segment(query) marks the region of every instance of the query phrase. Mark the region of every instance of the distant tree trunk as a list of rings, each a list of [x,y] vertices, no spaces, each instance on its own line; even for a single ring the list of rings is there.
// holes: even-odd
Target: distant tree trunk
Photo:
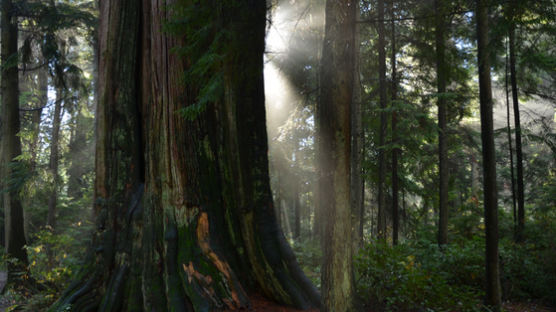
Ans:
[[[292,203],[294,208],[294,216],[295,220],[294,225],[294,232],[293,236],[295,240],[300,238],[301,229],[301,225],[300,198],[299,190],[297,188],[293,193]],[[296,186],[299,187],[298,183]]]
[[[479,167],[477,159],[473,153],[473,151],[472,151],[470,156],[471,170],[471,195],[472,199],[474,202],[478,202],[478,194],[480,186],[478,185],[480,184]]]
[[[361,198],[361,206],[358,226],[359,224],[359,232],[360,244],[364,243],[364,239],[365,215],[365,180],[362,176],[361,181],[361,190],[360,194]],[[371,224],[371,231],[372,229],[372,223]],[[371,217],[371,222],[372,222],[372,218]]]
[[[517,85],[515,42],[515,25],[512,21],[509,37],[510,67],[510,72],[513,104],[516,147],[517,187],[517,218],[518,220],[516,236],[517,241],[522,241],[524,238],[523,233],[525,225],[524,194],[523,165],[523,159],[522,146],[521,131],[518,92]]]
[[[356,5],[354,0],[326,0],[325,35],[321,61],[320,106],[321,115],[319,128],[321,136],[319,152],[321,170],[320,187],[321,203],[325,217],[322,276],[322,288],[325,311],[341,312],[353,310],[353,297],[352,240],[352,214],[350,196],[351,111],[353,96],[355,42],[354,38]]]
[[[398,245],[399,225],[399,190],[398,167],[398,158],[399,148],[395,147],[398,143],[397,132],[397,110],[396,106],[397,96],[397,84],[396,61],[396,39],[395,18],[393,0],[389,1],[389,2],[389,7],[391,22],[391,51],[391,68],[392,72],[391,91],[391,97],[392,117],[391,121],[392,137],[392,142],[394,146],[392,150],[392,212],[393,226],[392,230],[393,234],[393,245]]]
[[[498,213],[496,179],[496,161],[493,128],[493,106],[489,58],[490,53],[488,45],[488,5],[486,0],[476,0],[477,36],[478,66],[480,98],[481,130],[484,175],[483,179],[484,193],[484,212],[486,239],[486,305],[490,307],[496,311],[500,311],[501,305],[501,294],[499,266],[498,237]]]
[[[385,110],[387,105],[386,62],[385,41],[384,0],[378,0],[378,40],[379,84],[380,119],[380,124],[378,148],[378,212],[377,233],[379,238],[385,238],[386,232],[385,190],[384,186],[386,177],[385,156],[384,149],[387,125],[386,114]]]
[[[277,178],[278,180],[277,184],[276,197],[274,203],[276,203],[275,206],[275,213],[277,217],[277,222],[280,228],[283,230],[282,213],[282,206],[281,202],[282,200],[281,179],[280,170],[276,170],[277,174]]]
[[[33,136],[30,147],[31,158],[30,162],[31,166],[30,170],[34,171],[36,167],[36,161],[38,154],[38,150],[39,136],[41,120],[43,109],[48,102],[48,74],[47,69],[43,67],[39,69],[37,74],[38,90],[38,101],[37,105],[36,105],[38,109],[33,111],[32,114]]]
[[[281,215],[282,225],[282,229],[284,233],[286,238],[291,239],[293,236],[293,234],[290,221],[290,216],[288,206],[286,199],[282,198],[280,204],[282,216]]]
[[[362,240],[361,224],[363,221],[362,217],[363,213],[362,190],[362,169],[361,165],[362,159],[362,143],[363,135],[361,101],[360,74],[360,64],[359,60],[360,56],[359,46],[360,42],[359,33],[359,25],[356,22],[354,40],[355,44],[354,61],[354,67],[353,98],[351,112],[351,118],[352,122],[351,127],[352,136],[351,145],[351,200],[352,214],[354,233],[353,237],[354,247],[358,248],[361,244]],[[359,18],[359,3],[356,1],[356,17]]]
[[[100,46],[99,95],[96,158],[95,211],[98,219],[91,252],[76,279],[50,310],[63,311],[69,305],[72,311],[219,311],[250,306],[249,295],[257,292],[274,301],[303,308],[319,305],[319,295],[301,270],[276,221],[269,183],[264,99],[263,58],[266,15],[266,3],[262,1],[237,0],[232,3],[215,1],[196,3],[195,12],[206,13],[217,31],[226,28],[226,35],[219,38],[225,56],[214,70],[222,77],[223,96],[208,104],[191,120],[179,113],[194,104],[200,86],[191,81],[186,85],[182,78],[191,58],[172,53],[174,47],[184,47],[186,38],[182,33],[174,37],[160,29],[171,17],[165,1],[105,0],[100,2]]]
[[[91,120],[87,117],[85,115],[87,108],[87,102],[81,102],[77,104],[75,115],[73,118],[73,129],[70,140],[68,156],[71,162],[67,172],[68,176],[67,194],[75,200],[77,200],[83,197],[83,190],[86,186],[83,179],[84,175],[88,172],[88,167],[91,160],[92,163],[92,158],[90,158],[89,138],[88,138],[87,134],[90,130]]]
[[[448,240],[447,238],[448,234],[447,228],[448,224],[448,184],[449,178],[447,150],[446,141],[447,143],[447,137],[446,97],[445,97],[447,81],[447,70],[445,62],[445,36],[444,32],[446,25],[444,16],[445,12],[443,0],[435,0],[435,17],[436,25],[435,29],[436,43],[436,60],[437,82],[437,91],[438,95],[437,99],[438,113],[438,133],[439,145],[438,149],[439,161],[439,211],[438,244],[441,245],[447,244]]]
[[[24,232],[24,224],[23,209],[20,196],[20,190],[21,178],[16,176],[22,168],[23,163],[14,159],[21,154],[21,142],[18,134],[20,130],[19,103],[19,95],[18,59],[17,55],[18,49],[18,25],[12,0],[3,0],[1,10],[1,60],[2,68],[1,72],[2,112],[0,116],[2,120],[1,172],[0,179],[3,191],[3,199],[6,252],[11,256],[17,258],[23,266],[27,266],[28,260],[24,247],[26,243]],[[9,266],[9,280],[13,278],[12,274],[17,268]]]
[[[509,90],[508,75],[509,77],[508,69],[509,65],[508,58],[508,53],[506,53],[505,72],[505,82],[506,102],[507,124],[507,134],[509,147],[510,167],[511,189],[512,202],[514,227],[514,233],[516,241],[517,239],[517,221],[516,198],[515,180],[514,173],[514,162],[512,142],[511,130],[509,94]]]
[[[52,127],[50,148],[49,169],[52,176],[52,188],[48,202],[48,209],[47,224],[52,232],[56,227],[56,210],[58,194],[59,180],[59,139],[61,119],[63,113],[64,91],[62,86],[58,86],[56,89],[56,98],[52,120]]]

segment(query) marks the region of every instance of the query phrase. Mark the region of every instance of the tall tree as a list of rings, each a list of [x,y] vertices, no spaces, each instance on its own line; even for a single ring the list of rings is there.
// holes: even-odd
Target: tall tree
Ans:
[[[510,168],[511,190],[513,214],[514,227],[514,231],[517,239],[517,220],[516,197],[516,192],[514,170],[514,160],[512,142],[510,114],[510,105],[509,94],[510,92],[508,78],[509,75],[508,70],[509,66],[508,57],[508,49],[506,49],[505,70],[505,87],[506,103],[507,125],[507,135],[509,148]]]
[[[354,38],[356,6],[354,0],[326,0],[325,38],[322,53],[319,109],[320,113],[319,126],[321,138],[318,151],[321,177],[319,187],[321,206],[325,214],[323,253],[322,288],[325,311],[353,311],[353,300],[352,235],[352,218],[350,196],[351,109],[353,96],[355,42]]]
[[[319,305],[320,297],[300,269],[277,224],[269,185],[263,80],[263,60],[266,12],[266,3],[262,1],[236,0],[229,2],[211,1],[200,4],[179,3],[175,15],[170,16],[166,1],[104,0],[100,2],[99,104],[97,110],[97,127],[95,209],[98,219],[91,252],[75,281],[51,309],[58,312],[69,306],[76,311],[200,311],[234,309],[249,306],[249,296],[254,290],[273,300],[303,308]],[[186,69],[199,69],[199,65],[205,69],[199,79],[182,79]],[[208,32],[198,33],[200,23],[210,23]],[[201,81],[213,82],[208,94]],[[164,24],[173,35],[160,30]],[[194,32],[202,37],[186,36]]]
[[[488,36],[489,29],[488,24],[488,1],[484,0],[476,0],[477,45],[480,100],[480,109],[481,131],[483,163],[484,213],[486,240],[486,296],[485,300],[486,304],[496,311],[500,311],[501,305],[501,294],[499,266],[498,235],[498,213],[496,179],[496,163],[493,126],[493,103],[491,85],[490,65],[489,58],[490,54]]]
[[[396,48],[396,34],[394,1],[390,0],[389,3],[391,34],[391,100],[392,114],[391,118],[392,144],[392,178],[392,218],[393,222],[392,233],[393,244],[397,246],[399,233],[399,189],[398,166],[398,159],[399,149],[397,146],[398,142],[397,133],[397,110],[396,106],[397,96],[397,89]]]
[[[519,105],[519,100],[517,83],[515,41],[515,33],[516,26],[514,20],[516,16],[517,2],[513,0],[510,3],[510,19],[509,42],[510,70],[510,75],[512,95],[514,116],[515,137],[516,145],[517,199],[517,224],[516,239],[520,242],[523,238],[523,232],[525,224],[524,195],[523,166],[523,157],[522,148],[521,129]]]
[[[52,178],[52,189],[49,196],[48,205],[48,210],[47,225],[53,230],[56,228],[56,210],[58,195],[58,189],[60,184],[59,167],[59,156],[60,130],[61,120],[63,112],[64,94],[63,86],[59,84],[56,88],[56,99],[54,104],[54,108],[52,120],[51,139],[50,148],[49,167]]]
[[[1,72],[2,110],[1,119],[2,132],[1,151],[1,173],[0,178],[2,182],[5,226],[5,244],[7,253],[16,258],[25,266],[28,262],[27,255],[24,249],[25,243],[23,209],[20,196],[20,177],[15,176],[22,168],[22,163],[16,159],[21,153],[21,142],[18,134],[20,130],[18,75],[18,22],[15,8],[11,0],[4,0],[1,6]],[[9,271],[13,273],[13,266]]]
[[[385,37],[385,26],[384,13],[385,11],[384,0],[378,0],[378,18],[377,22],[378,36],[378,55],[379,69],[378,73],[379,77],[379,89],[380,117],[378,151],[378,210],[377,219],[378,217],[377,227],[378,237],[385,238],[386,232],[386,218],[385,195],[385,186],[386,172],[384,147],[387,127],[387,118],[386,114],[387,100],[386,64]]]
[[[354,67],[353,98],[351,112],[351,121],[352,119],[351,129],[352,136],[351,145],[351,203],[353,219],[354,235],[354,246],[358,247],[363,240],[364,206],[363,200],[364,200],[362,168],[363,146],[363,138],[364,134],[362,124],[362,120],[360,76],[360,25],[356,23],[354,33],[355,31],[354,40],[355,44],[354,59]],[[356,1],[356,19],[360,14],[359,3]]]
[[[435,0],[435,28],[436,50],[437,95],[438,117],[438,135],[439,183],[439,213],[438,244],[443,245],[447,243],[447,239],[448,233],[447,229],[448,221],[448,186],[449,178],[447,146],[446,144],[447,140],[446,87],[448,78],[445,57],[445,37],[446,19],[445,15],[446,13],[444,0]]]

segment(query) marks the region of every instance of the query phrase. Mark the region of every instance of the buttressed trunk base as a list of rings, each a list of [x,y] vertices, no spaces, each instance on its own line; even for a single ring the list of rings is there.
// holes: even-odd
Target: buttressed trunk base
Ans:
[[[319,306],[319,295],[300,269],[277,224],[268,180],[267,147],[263,85],[263,61],[266,8],[265,1],[233,1],[233,5],[216,1],[204,4],[217,29],[226,29],[226,52],[218,66],[218,73],[222,75],[223,96],[208,104],[193,118],[185,118],[181,112],[194,103],[201,87],[182,80],[192,58],[170,52],[172,48],[188,45],[187,39],[160,31],[170,16],[166,1],[101,0],[99,93],[100,99],[97,114],[97,133],[95,203],[98,219],[91,252],[76,280],[50,310],[59,311],[70,305],[72,311],[219,311],[250,306],[249,296],[256,292],[276,302],[301,308]]]

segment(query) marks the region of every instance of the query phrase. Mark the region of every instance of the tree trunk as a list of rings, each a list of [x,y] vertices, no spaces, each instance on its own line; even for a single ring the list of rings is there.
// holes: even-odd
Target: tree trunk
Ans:
[[[514,234],[516,242],[517,240],[517,220],[516,197],[516,193],[514,171],[514,162],[511,131],[510,111],[509,90],[508,75],[509,77],[508,69],[509,65],[508,58],[508,53],[506,53],[505,68],[505,82],[506,102],[507,124],[507,133],[509,149],[510,167],[511,188],[512,204],[513,217],[514,227]]]
[[[325,311],[353,311],[353,304],[352,235],[352,214],[350,196],[351,111],[353,95],[355,41],[354,37],[355,17],[355,0],[327,0],[326,5],[325,35],[321,62],[320,105],[321,116],[319,126],[321,137],[319,152],[321,170],[320,189],[321,202],[325,217],[322,276],[322,288]]]
[[[510,72],[513,104],[516,147],[517,187],[517,220],[518,218],[516,236],[517,241],[522,241],[524,237],[523,238],[525,223],[524,196],[523,163],[522,143],[521,134],[520,116],[516,72],[515,36],[515,25],[512,21],[509,37],[510,67]]]
[[[384,0],[378,0],[378,40],[379,84],[380,119],[380,124],[378,150],[378,212],[377,233],[379,238],[385,238],[386,230],[385,192],[384,187],[386,175],[385,158],[384,149],[387,125],[386,107],[387,103],[386,66],[385,38],[384,5]]]
[[[351,118],[352,122],[351,127],[352,137],[351,144],[351,202],[354,233],[353,239],[354,247],[358,248],[361,244],[362,240],[362,233],[360,233],[360,224],[364,221],[361,217],[363,208],[362,197],[362,169],[361,165],[362,159],[362,143],[363,135],[361,101],[360,74],[360,50],[359,25],[356,22],[354,40],[355,44],[354,61],[354,67],[353,98],[351,112]],[[356,17],[359,17],[359,3],[356,1]]]
[[[293,237],[294,239],[298,239],[300,238],[301,226],[300,197],[299,190],[295,189],[293,192],[292,204],[294,208],[294,230]],[[298,185],[297,182],[296,185]]]
[[[52,176],[52,188],[48,202],[48,207],[47,226],[49,226],[51,231],[54,231],[56,226],[56,210],[58,193],[59,177],[59,139],[61,119],[63,112],[62,106],[64,101],[64,91],[62,86],[58,86],[56,89],[56,98],[52,120],[52,127],[50,148],[49,169]]]
[[[397,96],[397,84],[396,61],[396,41],[395,18],[393,1],[389,1],[389,7],[391,22],[391,51],[391,68],[392,72],[391,91],[391,99],[392,115],[391,120],[392,142],[393,145],[392,152],[392,212],[393,226],[392,231],[393,245],[397,245],[399,232],[399,193],[398,164],[398,157],[399,149],[396,145],[398,144],[397,133],[397,110],[396,106]]]
[[[493,102],[492,98],[489,56],[490,52],[488,46],[488,15],[487,11],[488,5],[486,0],[476,0],[477,10],[476,14],[477,22],[478,67],[479,79],[480,101],[481,128],[482,148],[484,174],[483,180],[484,192],[484,212],[486,239],[486,297],[485,303],[495,311],[500,311],[501,305],[501,293],[499,273],[498,228],[498,214],[496,180],[496,165],[495,150],[493,128]]]
[[[174,37],[160,30],[170,17],[166,1],[101,0],[99,94],[96,159],[95,208],[98,218],[90,255],[77,278],[51,310],[59,311],[69,304],[76,311],[218,311],[250,306],[249,295],[257,292],[280,303],[306,308],[319,304],[319,296],[299,267],[277,224],[269,185],[263,80],[263,62],[266,4],[260,1],[235,1],[231,4],[214,2],[196,4],[195,13],[206,13],[215,30],[227,29],[226,36],[219,37],[225,56],[214,70],[221,77],[223,96],[208,104],[192,118],[185,118],[180,112],[193,104],[200,86],[191,81],[186,86],[181,76],[194,59],[189,49],[186,55],[173,54],[170,50],[190,44],[181,33]],[[191,12],[189,6],[180,12]]]
[[[18,135],[20,128],[19,105],[17,48],[18,38],[18,28],[17,17],[11,0],[3,0],[1,10],[1,62],[2,66],[1,77],[2,105],[2,121],[1,176],[3,195],[3,200],[5,232],[5,241],[6,251],[9,255],[18,259],[24,267],[28,262],[26,251],[23,249],[26,244],[24,229],[23,209],[20,196],[21,177],[17,176],[23,168],[23,164],[15,158],[21,154],[21,142]],[[18,269],[11,265],[8,269],[10,274],[9,279],[11,279],[13,271]]]
[[[286,199],[282,199],[280,203],[282,215],[281,217],[282,223],[282,231],[284,232],[285,236],[287,239],[291,239],[293,236],[293,234],[290,222],[290,216],[288,207]]]
[[[83,197],[83,190],[86,185],[84,182],[83,177],[88,171],[89,164],[92,162],[90,144],[90,140],[87,135],[91,130],[91,120],[85,114],[87,109],[87,103],[81,102],[77,104],[75,115],[73,118],[73,129],[70,140],[68,156],[70,159],[71,163],[68,169],[68,187],[67,194],[75,200],[77,200]]]
[[[36,106],[39,109],[32,111],[32,123],[33,135],[30,146],[31,159],[30,162],[30,170],[33,171],[36,169],[36,161],[38,154],[39,135],[40,129],[41,120],[43,109],[48,102],[48,74],[47,69],[43,67],[39,69],[37,74],[38,90],[38,98],[39,100]],[[45,61],[41,59],[41,63]]]
[[[444,31],[446,26],[445,17],[445,12],[443,0],[435,0],[435,17],[436,25],[435,29],[436,43],[436,59],[437,81],[437,85],[438,127],[438,132],[439,148],[438,152],[439,158],[439,211],[438,244],[441,246],[448,243],[448,233],[447,229],[448,223],[448,184],[449,178],[447,150],[446,141],[447,131],[446,102],[447,69],[445,62],[445,36]]]
[[[364,235],[365,217],[365,180],[363,177],[361,180],[361,189],[360,193],[361,199],[361,208],[359,212],[360,213],[359,218],[359,224],[358,222],[359,228],[359,234],[360,244],[363,244],[365,239]],[[371,232],[372,230],[372,223],[371,224]],[[371,217],[371,222],[372,222],[372,218]]]

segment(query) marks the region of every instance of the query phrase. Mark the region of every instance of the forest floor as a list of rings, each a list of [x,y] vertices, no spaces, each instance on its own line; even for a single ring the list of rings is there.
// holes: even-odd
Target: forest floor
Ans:
[[[551,308],[536,304],[537,303],[520,303],[508,302],[503,304],[503,307],[505,311],[510,312],[555,312],[556,310],[555,308]]]
[[[308,312],[318,312],[318,309],[305,310],[301,310],[290,307],[284,306],[269,300],[258,294],[254,294],[249,296],[252,305],[250,309],[246,309],[245,311],[254,312],[303,312],[301,311]],[[237,311],[236,309],[232,311]]]

